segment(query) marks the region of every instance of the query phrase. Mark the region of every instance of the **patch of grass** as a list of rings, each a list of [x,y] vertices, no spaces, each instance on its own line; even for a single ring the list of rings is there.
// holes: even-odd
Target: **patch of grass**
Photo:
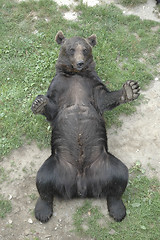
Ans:
[[[23,167],[22,171],[25,173],[28,173],[28,171],[27,167]]]
[[[37,195],[33,193],[28,196],[31,198],[32,202],[33,201],[37,199]]]
[[[144,4],[148,1],[146,0],[121,0],[119,1],[122,5],[127,6],[134,6],[142,4]]]
[[[3,195],[0,194],[0,218],[5,218],[7,213],[11,212],[12,208],[11,203],[10,201],[5,199],[3,196]]]
[[[76,231],[82,236],[89,236],[97,240],[134,240],[139,240],[146,239],[155,240],[159,239],[160,235],[159,233],[160,215],[159,201],[160,197],[160,183],[155,179],[150,180],[142,174],[141,166],[137,162],[133,169],[131,169],[131,175],[129,183],[126,191],[123,198],[125,204],[127,209],[127,217],[121,223],[117,223],[113,221],[108,220],[98,207],[93,207],[92,202],[88,200],[84,203],[82,207],[78,208],[74,216],[74,226]],[[103,224],[100,223],[103,222]]]
[[[2,167],[0,167],[0,183],[1,183],[7,180],[7,173],[6,173],[4,168]]]
[[[107,85],[112,90],[120,88],[126,80],[132,79],[139,82],[141,89],[152,80],[157,71],[155,64],[160,61],[160,57],[157,51],[159,44],[159,31],[152,31],[153,27],[160,26],[160,24],[152,21],[141,21],[137,16],[123,16],[122,11],[113,5],[107,5],[92,7],[88,7],[80,3],[75,9],[80,15],[78,21],[68,21],[62,18],[61,9],[52,0],[26,1],[19,3],[15,1],[7,0],[0,0],[1,14],[0,50],[1,62],[1,77],[0,116],[0,149],[1,157],[8,153],[13,149],[17,148],[23,144],[24,140],[30,142],[35,139],[40,146],[48,146],[50,142],[51,129],[43,116],[34,116],[31,111],[31,105],[33,101],[38,94],[45,94],[51,81],[55,74],[55,64],[58,57],[59,49],[54,39],[58,30],[61,29],[67,37],[78,35],[83,37],[87,37],[94,33],[97,35],[98,42],[97,46],[93,49],[93,54],[95,59],[97,71],[100,77]],[[108,113],[107,121],[109,126],[114,123],[119,124],[118,117],[121,113],[129,114],[134,111],[134,103],[130,103],[119,107],[112,112]],[[142,56],[146,62],[142,63],[139,60]],[[147,57],[144,55],[147,51]]]

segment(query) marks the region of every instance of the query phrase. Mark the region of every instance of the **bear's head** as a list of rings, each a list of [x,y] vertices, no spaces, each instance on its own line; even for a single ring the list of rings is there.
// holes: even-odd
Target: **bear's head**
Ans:
[[[93,59],[92,53],[92,49],[96,44],[96,35],[94,35],[94,34],[87,38],[75,37],[69,38],[71,39],[66,39],[62,31],[59,31],[57,34],[55,39],[57,43],[61,45],[61,48],[58,60],[56,65],[57,71],[65,72],[66,73],[70,73],[75,74],[73,73],[83,72],[87,70],[93,70],[95,66]]]

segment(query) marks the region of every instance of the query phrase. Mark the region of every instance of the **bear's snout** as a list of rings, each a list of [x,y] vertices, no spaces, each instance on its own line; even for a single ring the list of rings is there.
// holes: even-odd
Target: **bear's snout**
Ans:
[[[77,70],[82,70],[84,65],[84,61],[82,60],[78,62],[77,65]]]

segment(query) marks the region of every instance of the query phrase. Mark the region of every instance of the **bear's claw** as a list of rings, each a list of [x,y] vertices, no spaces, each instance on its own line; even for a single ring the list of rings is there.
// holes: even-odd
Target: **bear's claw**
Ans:
[[[38,95],[34,101],[31,108],[33,113],[36,114],[42,114],[44,110],[44,107],[47,105],[48,99],[46,96],[42,95]]]
[[[127,102],[132,101],[136,99],[137,99],[140,94],[140,88],[137,82],[131,80],[127,81],[123,86],[123,88],[124,92],[123,95],[121,99],[123,102]]]

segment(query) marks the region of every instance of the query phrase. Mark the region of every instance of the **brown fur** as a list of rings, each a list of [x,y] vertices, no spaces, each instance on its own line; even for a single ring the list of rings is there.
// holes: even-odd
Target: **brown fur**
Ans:
[[[139,85],[133,81],[127,81],[120,90],[114,91],[109,91],[99,78],[95,70],[95,65],[92,54],[92,49],[96,44],[96,36],[92,35],[87,38],[75,37],[68,39],[64,37],[62,31],[59,31],[56,36],[56,42],[61,45],[59,57],[56,66],[56,75],[50,85],[46,95],[38,95],[32,106],[32,111],[36,114],[38,113],[44,115],[51,124],[52,128],[51,149],[51,155],[44,163],[38,171],[36,184],[40,195],[35,208],[35,215],[37,219],[43,222],[48,221],[52,214],[53,204],[53,197],[57,195],[64,198],[85,197],[106,197],[108,208],[110,214],[116,221],[120,221],[125,217],[126,213],[125,207],[121,199],[122,195],[125,190],[128,179],[128,171],[125,165],[108,151],[105,123],[103,116],[104,111],[109,110],[123,103],[136,99],[139,95]]]

